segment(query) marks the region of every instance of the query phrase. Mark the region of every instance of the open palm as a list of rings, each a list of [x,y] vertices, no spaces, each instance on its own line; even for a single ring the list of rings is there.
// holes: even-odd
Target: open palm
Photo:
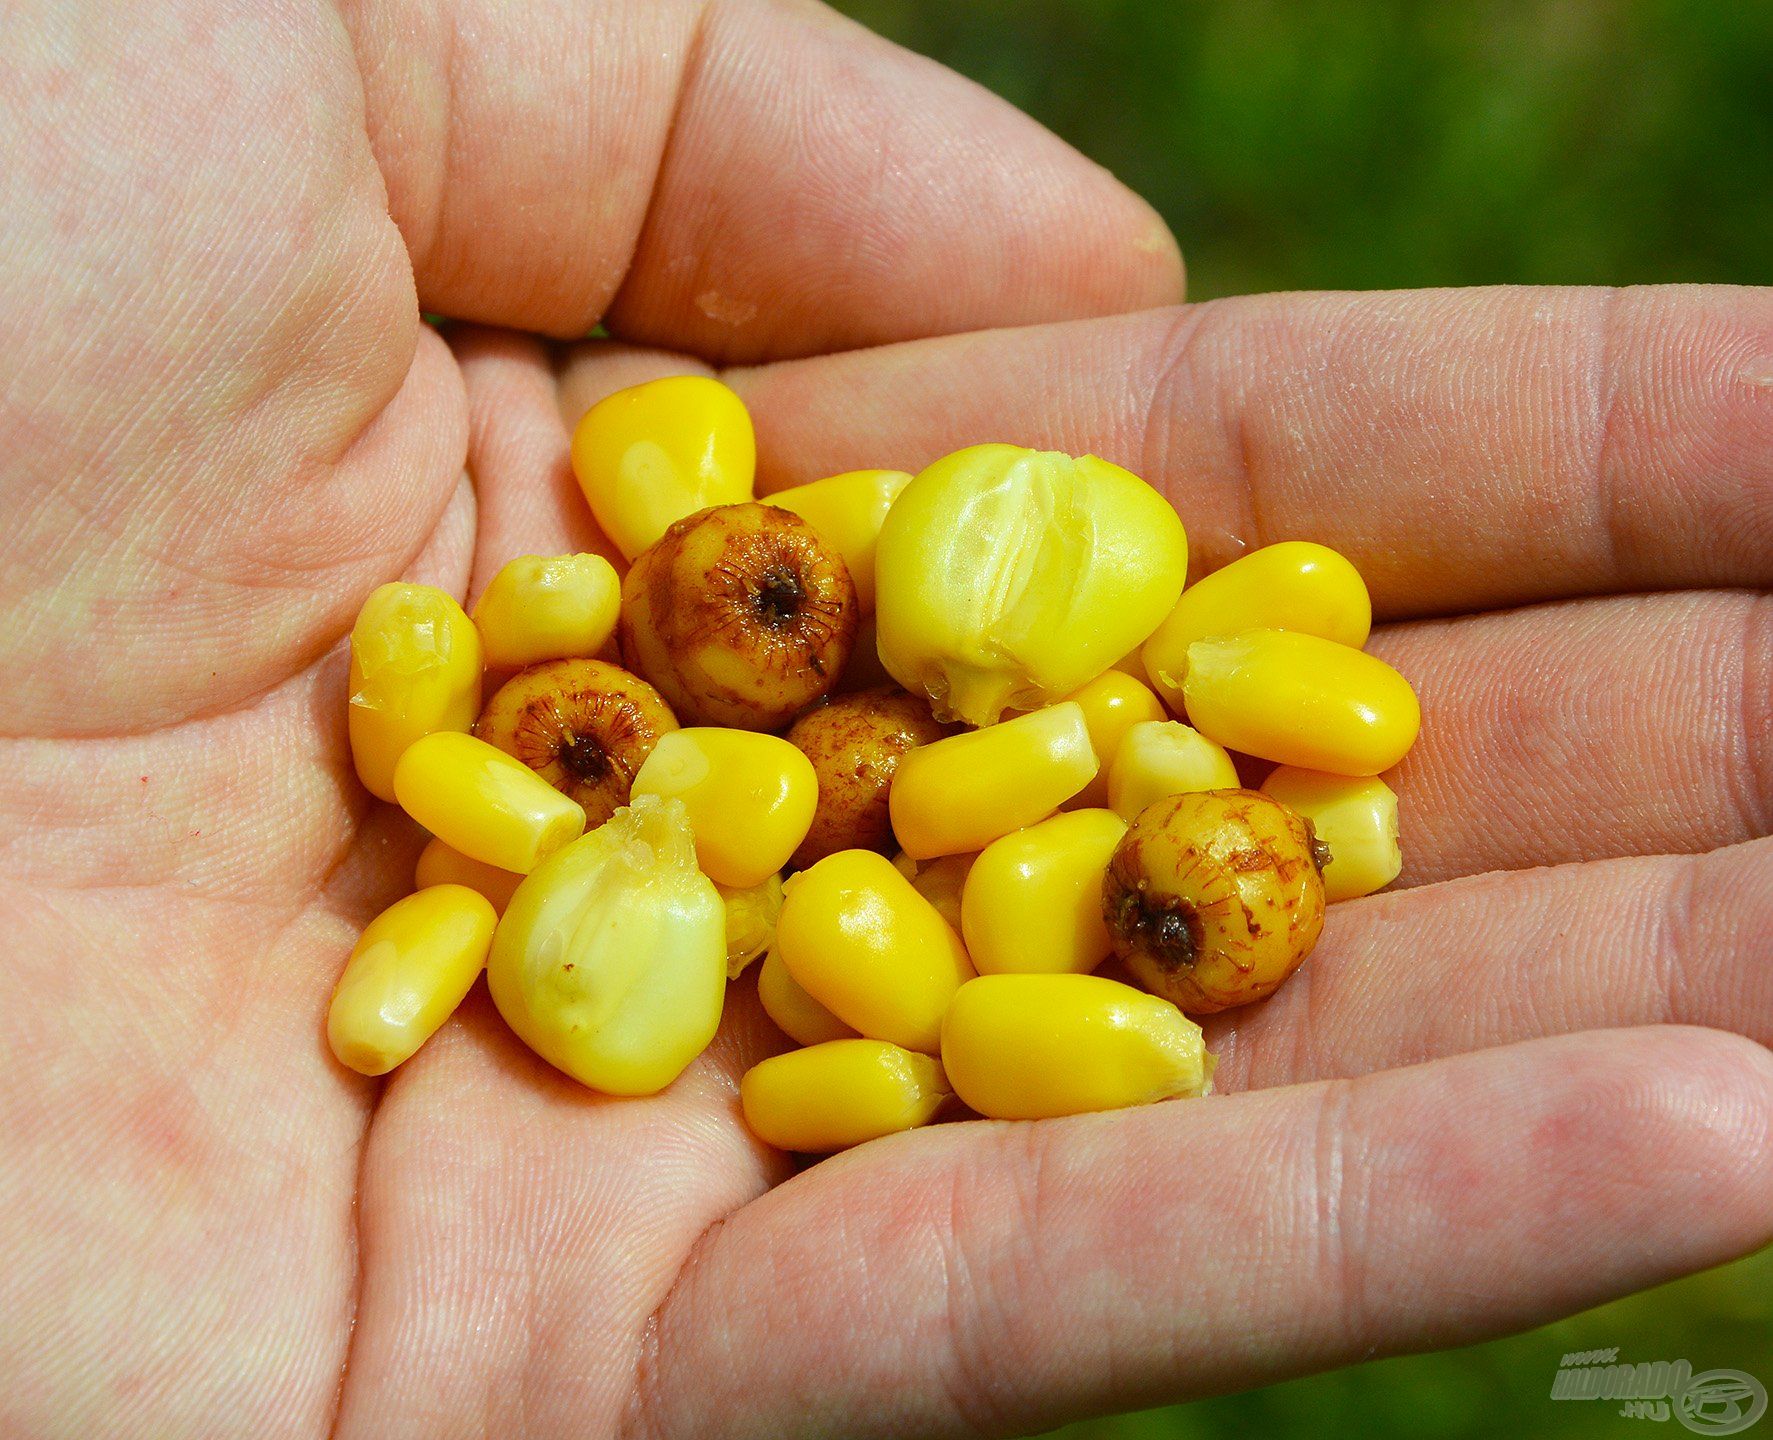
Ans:
[[[1773,1234],[1773,808],[1773,608],[1753,588],[1773,582],[1773,297],[1733,289],[1278,297],[1174,309],[1182,272],[1163,227],[1110,179],[980,92],[810,6],[746,0],[365,0],[339,15],[314,0],[86,7],[13,5],[0,70],[0,516],[5,524],[0,909],[11,945],[0,988],[0,1430],[9,1435],[737,1436],[998,1433],[1523,1326],[1739,1253]],[[1425,740],[1400,772],[1409,889],[1336,908],[1317,956],[1276,1000],[1214,1028],[1226,1098],[1034,1125],[965,1123],[879,1142],[797,1177],[738,1122],[734,1076],[780,1041],[740,983],[716,1047],[660,1098],[606,1101],[559,1077],[513,1042],[481,996],[387,1083],[342,1071],[323,1046],[325,1000],[357,927],[408,884],[416,836],[356,787],[344,744],[342,635],[372,585],[403,574],[469,592],[511,554],[595,545],[565,466],[565,421],[618,384],[720,364],[756,414],[766,486],[864,464],[908,467],[983,438],[1108,455],[1168,490],[1207,563],[1284,535],[1337,544],[1369,574],[1384,624],[1373,644],[1420,686]],[[468,321],[446,342],[420,324],[420,306]],[[622,340],[571,344],[602,317]]]

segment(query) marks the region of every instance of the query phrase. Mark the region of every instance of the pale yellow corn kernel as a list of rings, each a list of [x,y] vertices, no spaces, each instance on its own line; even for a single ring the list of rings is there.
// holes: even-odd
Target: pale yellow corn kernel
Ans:
[[[382,1075],[411,1057],[458,1007],[484,967],[497,918],[492,904],[472,888],[441,883],[405,897],[377,916],[363,931],[334,990],[328,1014],[328,1041],[339,1062],[365,1075]]]
[[[751,419],[736,394],[713,378],[675,375],[618,391],[593,406],[577,424],[570,449],[573,469],[597,522],[630,561],[658,540],[673,523],[704,508],[752,500],[755,469],[755,439]]]
[[[669,796],[682,801],[689,815],[701,868],[716,882],[739,889],[757,885],[782,868],[809,831],[817,803],[817,776],[805,753],[779,737],[755,731],[714,727],[690,727],[663,734],[635,775],[631,794]]]
[[[364,602],[351,633],[348,728],[355,769],[364,786],[382,800],[394,800],[393,775],[398,761],[411,742],[436,731],[468,731],[480,708],[483,661],[481,641],[474,625],[453,597],[432,586],[395,583],[378,587]]]
[[[620,610],[620,580],[614,567],[602,556],[584,553],[551,557],[525,555],[507,562],[493,578],[475,606],[472,616],[481,636],[489,667],[520,668],[550,660],[594,657],[605,647],[614,631]]]
[[[930,902],[957,933],[962,930],[962,896],[966,880],[979,852],[964,852],[918,861],[900,852],[892,862],[912,883],[914,888]]]
[[[1103,460],[1001,445],[980,445],[943,457],[917,475],[894,502],[881,529],[876,561],[879,650],[884,665],[908,690],[929,695],[937,718],[990,726],[1005,709],[1032,710],[1068,695],[1146,639],[1177,601],[1186,572],[1187,546],[1183,526],[1166,499],[1137,476]]]
[[[443,884],[462,885],[474,890],[488,900],[497,912],[502,914],[517,886],[524,877],[520,874],[495,867],[467,856],[434,836],[422,850],[415,868],[415,887],[421,889]]]
[[[1280,763],[1351,776],[1375,775],[1397,763],[1413,744],[1420,727],[1420,709],[1411,685],[1395,669],[1367,653],[1303,632],[1264,629],[1195,643],[1189,650],[1184,692],[1188,719],[1204,734],[1231,749]]]
[[[1168,714],[1162,702],[1144,681],[1115,668],[1105,672],[1068,697],[1082,706],[1091,742],[1099,766],[1097,774],[1081,792],[1066,803],[1068,808],[1101,808],[1109,805],[1108,786],[1112,763],[1125,736],[1137,724],[1167,720]]]
[[[1081,705],[1067,701],[996,724],[915,747],[900,759],[889,794],[889,812],[894,832],[904,852],[915,859],[982,849],[993,840],[1046,817],[1087,785],[1098,769]]]
[[[773,943],[776,924],[784,898],[783,880],[779,874],[772,874],[756,885],[740,889],[715,883],[725,907],[727,972],[729,980],[735,979]]]
[[[1330,859],[1322,873],[1326,901],[1332,902],[1365,896],[1382,888],[1398,877],[1402,866],[1397,795],[1378,777],[1353,778],[1282,765],[1271,773],[1260,788],[1284,806],[1312,823],[1316,839],[1329,847]]]
[[[1113,947],[1103,917],[1103,888],[1107,865],[1127,826],[1121,818],[1105,808],[1066,812],[995,841],[981,852],[966,878],[962,907],[962,933],[969,955],[978,973],[1088,973],[1108,957]]]
[[[413,743],[402,756],[394,774],[394,795],[407,814],[450,846],[473,859],[509,871],[527,874],[543,859],[584,833],[585,811],[521,762],[477,737],[453,732],[437,732]]]
[[[893,502],[912,478],[907,472],[892,470],[860,470],[843,473],[764,496],[765,503],[788,508],[808,522],[821,537],[839,552],[851,576],[861,613],[872,614],[874,607],[876,550],[881,527]]]
[[[1149,721],[1133,725],[1123,739],[1110,768],[1108,786],[1110,807],[1128,824],[1152,802],[1176,794],[1238,787],[1241,783],[1234,763],[1224,747],[1180,721]]]
[[[640,797],[599,828],[542,862],[519,887],[498,927],[488,965],[488,991],[511,1029],[542,1058],[587,1086],[613,1095],[649,1095],[666,1087],[709,1043],[718,1029],[726,988],[724,907],[712,883],[697,868],[687,814],[676,800]]]
[[[840,1020],[810,995],[790,974],[777,948],[771,946],[758,972],[757,989],[760,1002],[766,1014],[787,1036],[803,1045],[814,1045],[832,1040],[855,1037],[857,1032]]]
[[[1260,548],[1202,578],[1183,592],[1175,607],[1142,648],[1146,673],[1175,713],[1182,714],[1188,647],[1199,640],[1237,634],[1253,629],[1282,629],[1307,633],[1358,649],[1365,645],[1371,628],[1371,603],[1365,583],[1355,567],[1337,551],[1310,542],[1285,541]]]
[[[741,1102],[748,1127],[758,1138],[780,1149],[805,1153],[830,1153],[931,1122],[950,1094],[940,1063],[931,1057],[880,1040],[836,1039],[765,1059],[748,1071],[741,1081]]]
[[[983,1116],[1007,1120],[1035,1119],[1120,1108],[1207,1092],[1213,1058],[1206,1052],[1200,1027],[1165,1000],[1101,976],[1073,974],[1004,974],[983,976],[965,985],[952,1002],[943,1025],[942,1056],[947,1077],[960,1099]]]
[[[941,1017],[956,991],[974,974],[958,935],[889,860],[873,851],[847,850],[827,857],[789,879],[775,943],[790,974],[815,1000],[861,1034],[932,1054],[939,1048]]]

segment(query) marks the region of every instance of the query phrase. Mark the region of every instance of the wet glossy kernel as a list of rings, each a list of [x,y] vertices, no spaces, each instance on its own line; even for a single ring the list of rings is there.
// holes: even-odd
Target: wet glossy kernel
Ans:
[[[716,884],[725,910],[727,975],[734,980],[773,944],[776,922],[785,896],[781,875],[773,874],[757,885],[739,888]]]
[[[395,770],[395,797],[410,816],[443,841],[469,857],[504,870],[527,874],[542,860],[583,833],[585,811],[518,760],[475,736],[439,731],[409,745]]]
[[[839,551],[852,578],[861,613],[872,614],[874,608],[876,551],[880,530],[891,505],[912,478],[908,472],[880,469],[851,471],[773,493],[764,502],[788,508],[806,520],[825,540]]]
[[[1092,809],[1064,813],[995,841],[980,853],[966,877],[962,903],[962,931],[968,954],[979,973],[1088,973],[1109,956],[1112,945],[1102,917],[1102,887],[1107,864],[1127,826],[1112,810]]]
[[[804,990],[788,971],[777,949],[772,947],[766,954],[758,972],[757,988],[760,1002],[766,1014],[785,1034],[802,1045],[813,1045],[836,1039],[855,1037],[857,1031],[840,1020]]]
[[[918,861],[900,852],[893,860],[895,867],[912,882],[914,888],[930,902],[958,935],[962,928],[962,898],[966,879],[979,853],[970,851]]]
[[[1080,793],[1067,802],[1067,808],[1101,808],[1109,805],[1109,778],[1112,764],[1126,735],[1136,724],[1166,721],[1169,715],[1160,699],[1144,681],[1114,667],[1069,696],[1082,707],[1093,750],[1098,762],[1098,773]]]
[[[1272,772],[1261,786],[1262,791],[1313,824],[1316,839],[1327,847],[1330,856],[1322,871],[1326,901],[1335,902],[1371,894],[1395,880],[1402,868],[1397,795],[1378,777],[1353,778],[1283,766]]]
[[[434,836],[422,850],[415,867],[414,884],[420,889],[442,884],[462,885],[474,890],[488,900],[498,912],[502,913],[523,876],[517,873],[503,870],[466,856]]]
[[[762,1140],[781,1149],[809,1153],[829,1153],[930,1122],[950,1093],[939,1063],[931,1057],[878,1040],[837,1039],[765,1059],[746,1073],[741,1084],[741,1100],[748,1127]]]
[[[943,1025],[943,1066],[958,1098],[984,1116],[1007,1120],[1035,1119],[1120,1108],[1204,1093],[1211,1075],[1211,1058],[1204,1049],[1201,1028],[1166,1001],[1105,977],[1073,974],[983,976],[966,984],[955,998]]]
[[[1129,824],[1144,808],[1156,800],[1175,794],[1238,787],[1240,782],[1236,766],[1225,748],[1179,721],[1140,722],[1127,731],[1110,769],[1108,785],[1110,807]]]
[[[526,555],[507,562],[496,574],[476,604],[472,617],[481,635],[488,666],[517,668],[555,659],[593,657],[606,646],[614,632],[620,608],[620,579],[609,561],[593,553],[549,557]]]

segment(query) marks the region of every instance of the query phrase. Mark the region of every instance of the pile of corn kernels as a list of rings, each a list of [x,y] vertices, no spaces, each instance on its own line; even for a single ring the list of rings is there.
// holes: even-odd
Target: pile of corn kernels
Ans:
[[[361,782],[430,832],[411,893],[366,927],[333,994],[327,1033],[340,1062],[382,1075],[413,1055],[463,1000],[483,969],[498,1012],[537,1055],[586,1086],[613,1095],[652,1095],[670,1084],[716,1035],[729,985],[754,963],[761,1006],[795,1047],[753,1066],[740,1085],[746,1122],[761,1140],[790,1151],[825,1153],[954,1114],[1028,1120],[1204,1094],[1213,1070],[1195,1016],[1263,999],[1296,969],[1320,936],[1326,903],[1372,893],[1400,873],[1397,798],[1380,777],[1415,741],[1419,707],[1404,677],[1364,650],[1372,615],[1365,583],[1344,556],[1290,540],[1253,551],[1186,588],[1187,536],[1172,506],[1140,478],[1106,461],[989,443],[955,452],[918,473],[857,470],[754,500],[755,440],[740,399],[713,379],[675,376],[615,393],[588,411],[573,437],[573,468],[613,554],[514,558],[491,580],[471,617],[443,590],[397,582],[368,596],[351,634],[349,737]]]

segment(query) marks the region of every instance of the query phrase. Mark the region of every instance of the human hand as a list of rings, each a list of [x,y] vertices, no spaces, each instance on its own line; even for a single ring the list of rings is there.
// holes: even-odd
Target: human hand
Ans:
[[[0,94],[5,471],[7,660],[2,906],[12,929],[0,1102],[0,1336],[8,1433],[855,1435],[1000,1432],[1522,1326],[1735,1254],[1768,1238],[1773,1183],[1773,1005],[1768,735],[1773,649],[1761,587],[1773,568],[1773,304],[1749,291],[1270,298],[771,363],[865,344],[1130,309],[1177,299],[1181,273],[1157,222],[1114,185],[978,93],[805,7],[460,3],[437,19],[396,3],[335,20],[304,7],[192,7],[137,34],[62,6],[27,15]],[[414,838],[349,778],[339,640],[367,589],[402,572],[464,590],[512,554],[590,544],[560,421],[614,385],[702,362],[605,342],[556,349],[508,330],[459,331],[455,358],[416,322],[419,305],[495,325],[570,337],[605,312],[623,338],[725,363],[757,417],[768,482],[923,459],[981,437],[1105,453],[1166,486],[1207,557],[1286,533],[1338,544],[1367,571],[1388,624],[1374,641],[1422,690],[1425,739],[1401,773],[1409,890],[1336,908],[1321,950],[1276,1000],[1215,1030],[1223,1099],[1032,1125],[950,1125],[866,1147],[796,1178],[738,1122],[733,1077],[779,1041],[741,983],[714,1051],[656,1100],[601,1100],[546,1069],[508,1036],[482,997],[385,1085],[333,1066],[321,1036],[326,997],[356,927],[408,883]],[[1529,601],[1558,602],[1507,616],[1420,619]],[[1671,1019],[1717,1027],[1557,1035]]]

